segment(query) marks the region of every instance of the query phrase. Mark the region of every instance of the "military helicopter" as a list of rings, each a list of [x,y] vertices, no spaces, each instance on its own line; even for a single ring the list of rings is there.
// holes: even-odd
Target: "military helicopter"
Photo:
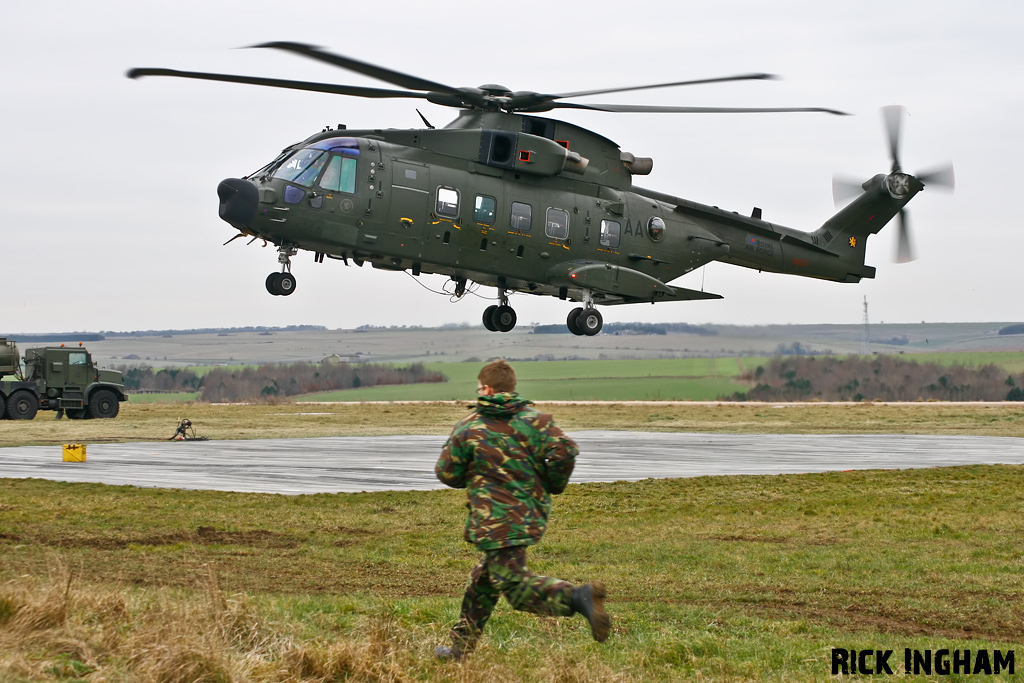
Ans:
[[[277,158],[247,177],[226,179],[218,185],[219,217],[240,232],[228,241],[247,236],[277,245],[280,269],[266,277],[270,294],[288,296],[297,288],[291,260],[300,250],[311,251],[319,264],[326,258],[387,270],[446,275],[454,282],[454,296],[462,298],[471,282],[497,289],[498,303],[483,310],[485,328],[508,333],[518,322],[508,296],[515,291],[582,303],[568,314],[567,327],[574,335],[596,335],[604,323],[597,306],[723,298],[716,294],[670,285],[672,281],[710,262],[719,261],[753,269],[849,283],[875,276],[875,268],[864,264],[866,240],[895,217],[899,217],[899,261],[911,258],[904,206],[928,183],[953,186],[952,166],[916,176],[902,172],[898,158],[901,107],[886,109],[892,168],[854,186],[855,200],[810,233],[763,221],[758,207],[747,216],[633,185],[633,177],[651,173],[653,159],[632,155],[602,135],[566,122],[532,115],[560,108],[612,112],[732,113],[807,112],[842,114],[825,108],[740,108],[583,104],[566,99],[638,90],[770,78],[758,73],[678,82],[551,94],[510,90],[503,86],[453,87],[293,42],[271,42],[252,47],[280,50],[355,72],[406,89],[398,90],[154,68],[131,69],[128,77],[162,76],[258,85],[370,98],[416,98],[460,109],[457,119],[437,130],[420,114],[426,128],[409,130],[328,128],[284,149]],[[837,199],[850,188],[839,181],[833,186]]]

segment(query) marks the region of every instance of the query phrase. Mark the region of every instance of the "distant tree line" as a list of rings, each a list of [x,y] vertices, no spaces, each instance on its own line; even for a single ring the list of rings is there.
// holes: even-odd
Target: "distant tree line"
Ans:
[[[266,365],[238,370],[217,367],[205,376],[199,400],[212,402],[268,401],[309,393],[383,385],[394,385],[447,381],[446,375],[426,370],[421,362],[404,367],[397,367],[387,364],[353,364],[342,362],[322,362],[318,364],[299,363]]]
[[[200,390],[203,381],[192,369],[164,368],[157,370],[146,364],[138,365],[123,365],[112,365],[111,368],[122,373],[126,391],[130,393],[177,392],[195,392]]]
[[[998,333],[1000,335],[1009,335],[1024,334],[1024,324],[1014,324],[1001,328]]]
[[[123,331],[119,332],[111,331],[102,331],[101,334],[107,337],[140,337],[208,334],[257,333],[289,332],[296,331],[320,331],[327,330],[326,326],[314,325],[292,325],[281,327],[252,326],[223,328],[206,328],[155,330]]]
[[[240,369],[214,368],[202,378],[190,369],[165,368],[156,370],[146,365],[112,367],[123,373],[126,389],[129,393],[152,392],[200,392],[199,400],[206,402],[272,402],[302,394],[373,386],[448,381],[442,373],[426,370],[421,362],[404,367],[396,367],[389,364],[357,364],[325,361],[320,363],[267,364]]]
[[[751,391],[735,393],[730,399],[757,401],[855,401],[872,400],[895,401],[937,400],[946,401],[981,401],[1024,400],[1024,373],[1016,376],[1006,374],[1006,370],[995,364],[969,368],[961,365],[943,366],[936,363],[920,363],[895,356],[857,357],[842,358],[793,356],[775,358],[742,377],[757,384]]]
[[[70,332],[68,333],[24,334],[10,333],[12,334],[0,334],[0,337],[4,337],[19,344],[52,343],[62,342],[69,343],[100,341],[106,338],[101,334],[93,333]]]

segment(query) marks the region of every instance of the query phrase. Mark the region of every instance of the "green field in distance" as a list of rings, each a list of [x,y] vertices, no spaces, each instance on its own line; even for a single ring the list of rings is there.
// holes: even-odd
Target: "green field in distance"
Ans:
[[[713,400],[747,390],[752,387],[738,378],[745,372],[751,372],[771,359],[766,356],[742,356],[671,359],[541,361],[512,361],[519,379],[519,392],[531,400]],[[482,362],[424,363],[426,368],[443,373],[449,380],[443,383],[379,386],[319,393],[296,397],[295,401],[318,401],[475,400],[476,376]],[[1024,373],[1024,352],[984,352],[905,354],[904,360],[947,365],[978,366],[993,363],[1002,366],[1009,373]],[[184,393],[180,394],[134,394],[130,399],[140,403],[196,400],[199,394]],[[192,368],[204,376],[212,368],[207,366]],[[224,369],[241,369],[247,366],[231,366]]]

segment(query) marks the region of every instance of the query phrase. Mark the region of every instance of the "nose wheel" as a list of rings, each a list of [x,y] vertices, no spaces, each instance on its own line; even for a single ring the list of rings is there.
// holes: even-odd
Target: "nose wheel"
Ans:
[[[268,275],[266,279],[266,288],[269,293],[276,296],[286,296],[290,295],[294,292],[296,285],[296,278],[290,273],[291,265],[290,259],[298,252],[296,248],[288,246],[281,246],[278,250],[279,254],[278,259],[282,269],[281,272],[275,272]]]

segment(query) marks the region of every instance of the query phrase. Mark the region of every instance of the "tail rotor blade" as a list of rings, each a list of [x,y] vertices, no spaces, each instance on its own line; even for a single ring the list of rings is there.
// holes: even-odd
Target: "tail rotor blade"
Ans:
[[[901,134],[901,124],[903,115],[905,110],[901,105],[890,105],[882,108],[884,121],[889,143],[890,155],[893,163],[892,170],[894,173],[901,169],[899,161],[899,150]]]
[[[833,197],[835,205],[837,208],[845,205],[864,192],[861,182],[847,177],[834,176],[832,182]]]
[[[955,179],[953,166],[951,163],[946,165],[932,169],[916,174],[917,178],[926,185],[933,185],[950,190],[955,189]]]
[[[909,234],[909,222],[907,212],[902,208],[897,215],[898,240],[896,262],[899,263],[906,263],[914,260]]]

